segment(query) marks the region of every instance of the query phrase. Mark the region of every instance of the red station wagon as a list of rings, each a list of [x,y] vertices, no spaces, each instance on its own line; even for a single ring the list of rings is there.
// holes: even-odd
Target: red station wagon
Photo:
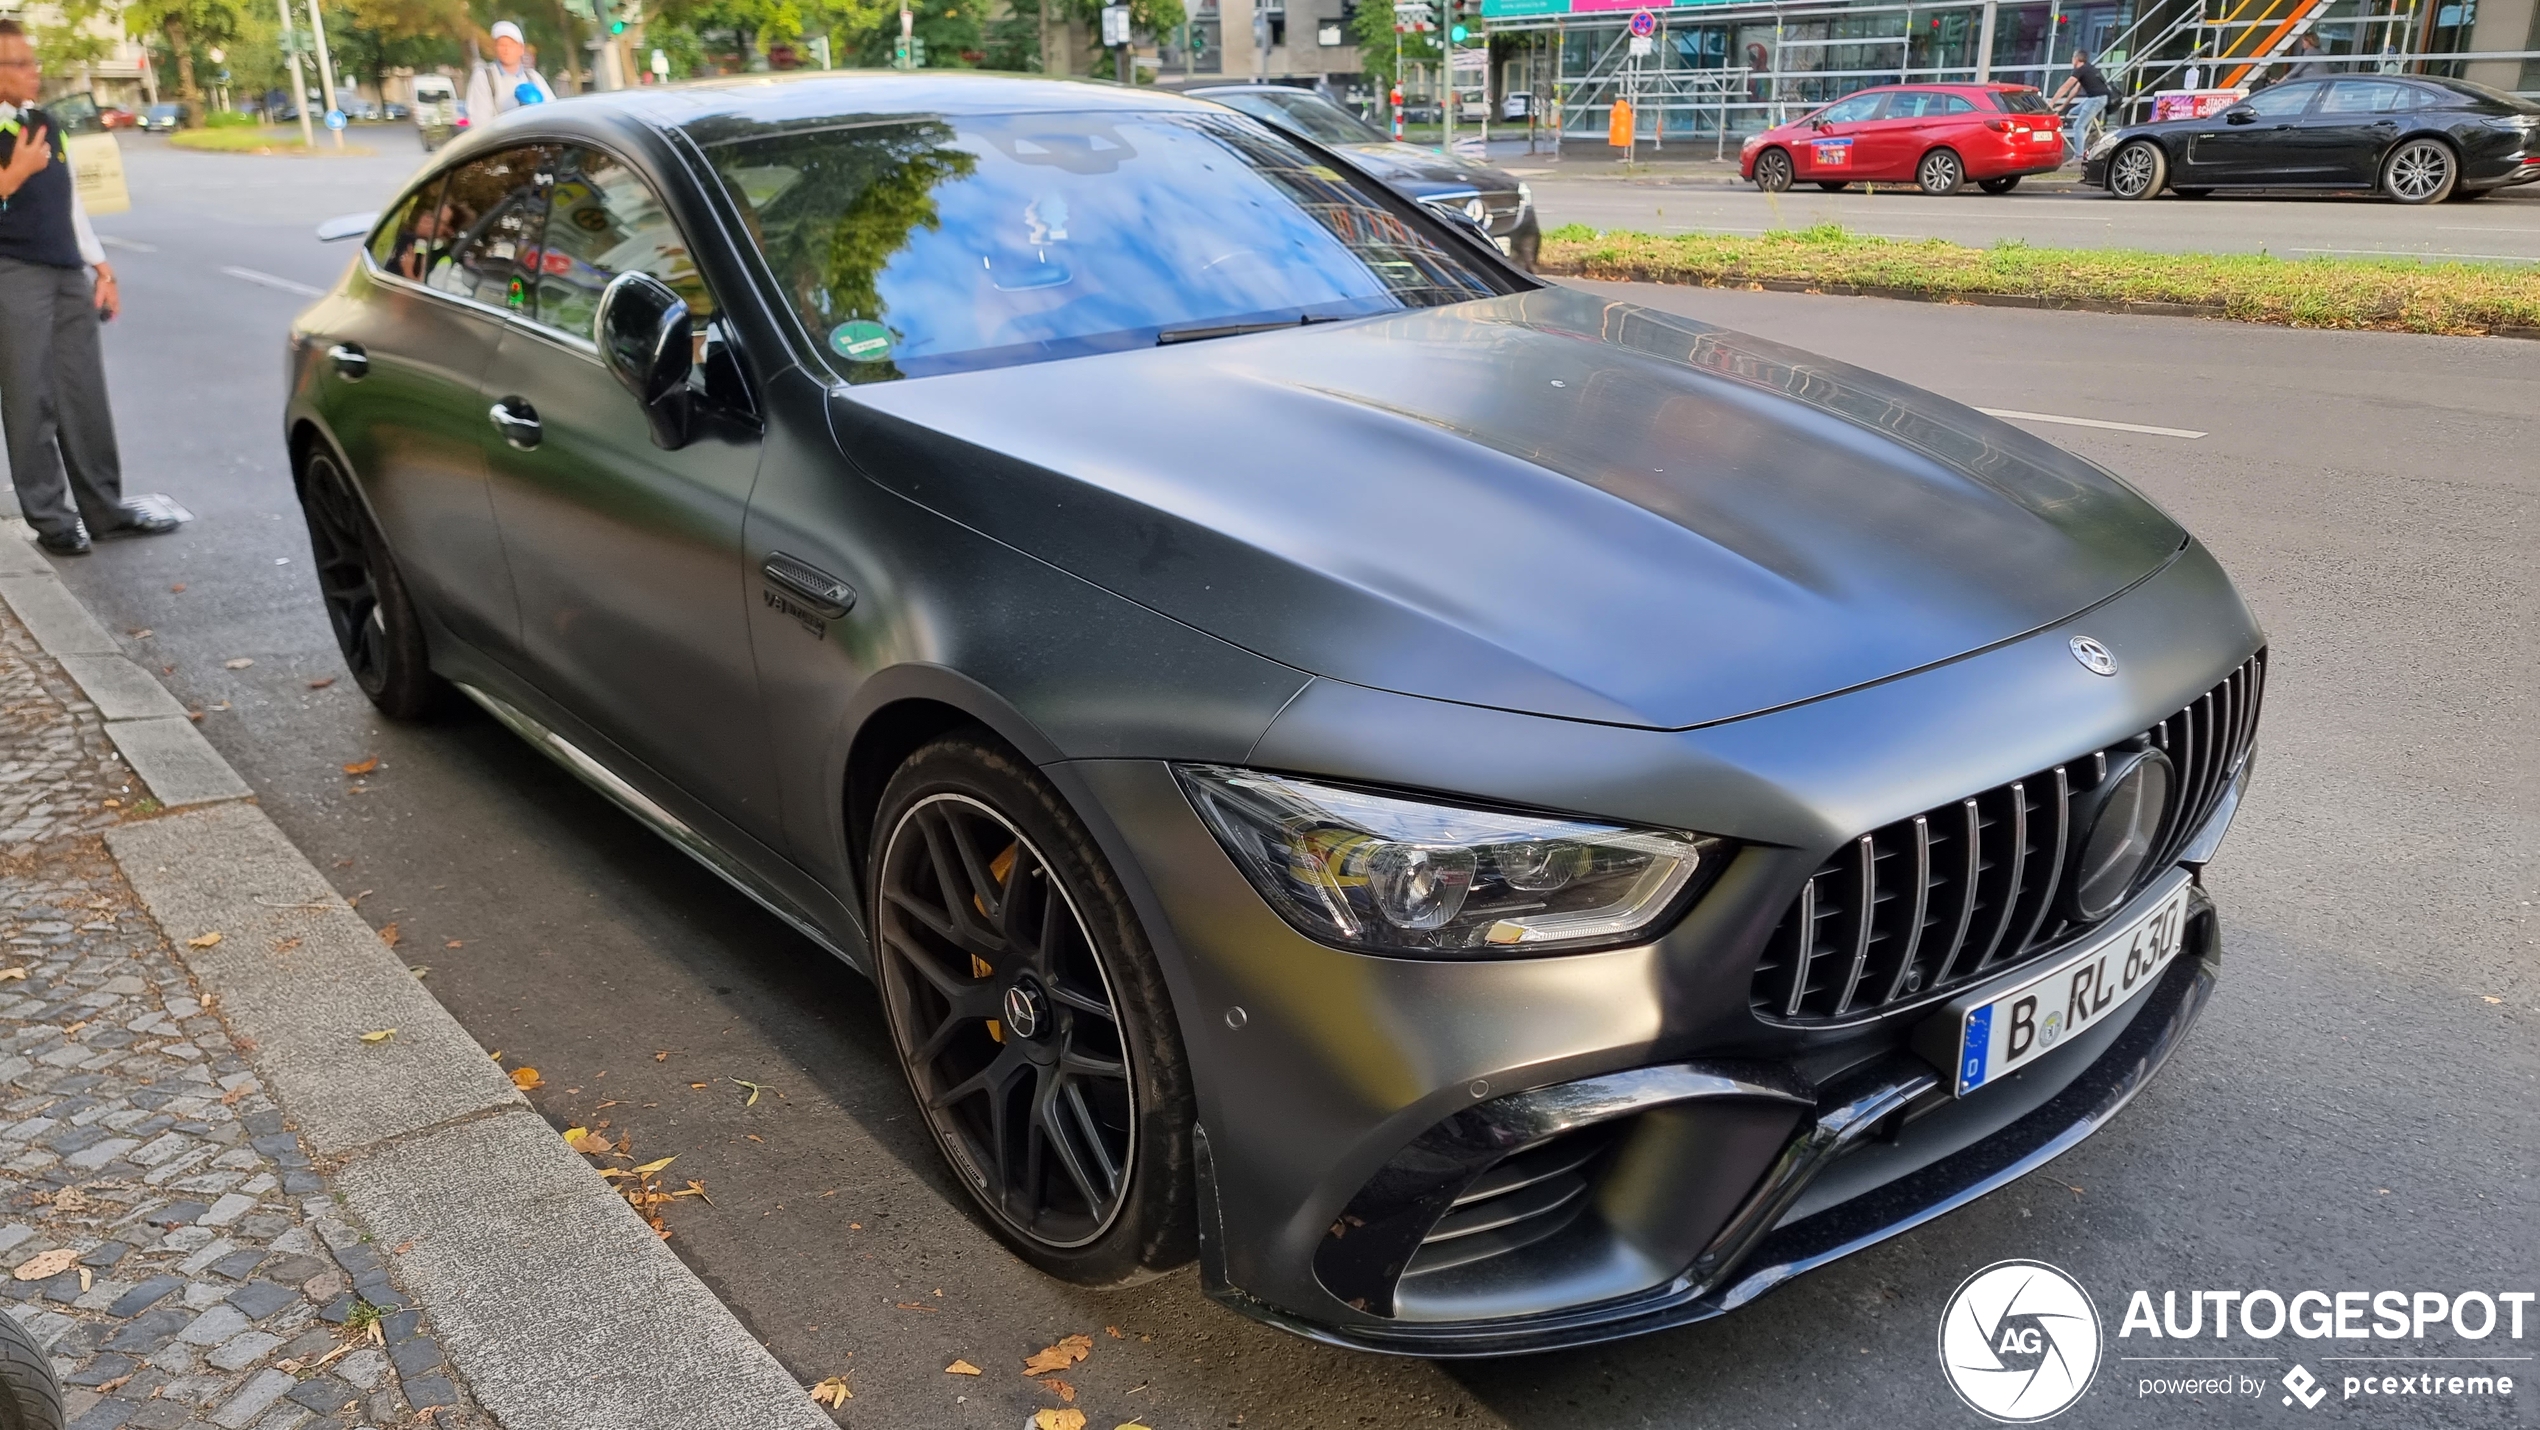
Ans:
[[[2027,174],[2054,171],[2064,162],[2064,139],[2060,121],[2034,87],[1990,84],[1890,85],[1856,92],[1801,119],[1748,139],[1741,150],[1741,174],[1766,191],[1783,191],[1796,182],[1813,182],[1831,192],[1854,182],[1917,183],[1927,194],[1950,195],[1972,179],[1987,193],[2007,193]]]

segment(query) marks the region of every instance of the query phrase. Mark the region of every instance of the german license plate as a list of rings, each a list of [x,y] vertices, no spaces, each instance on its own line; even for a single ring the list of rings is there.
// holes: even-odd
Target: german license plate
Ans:
[[[2008,991],[1957,1011],[1961,1020],[1957,1038],[1956,1091],[1961,1096],[2026,1067],[2086,1029],[2111,1016],[2148,989],[2181,950],[2190,894],[2190,876],[2181,870],[2170,875],[2165,891],[2145,913]]]

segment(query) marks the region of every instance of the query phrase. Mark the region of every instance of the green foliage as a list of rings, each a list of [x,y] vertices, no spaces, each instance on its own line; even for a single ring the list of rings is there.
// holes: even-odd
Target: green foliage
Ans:
[[[205,116],[204,127],[208,129],[251,128],[257,127],[258,121],[253,115],[237,111],[214,111]]]
[[[56,7],[55,16],[49,23],[36,23],[30,15],[27,31],[40,63],[48,73],[59,77],[76,73],[80,66],[99,62],[111,54],[116,27],[113,15],[100,0],[71,0]]]
[[[1038,72],[1045,66],[1040,47],[1039,26],[1043,8],[1042,0],[1007,0],[1006,5],[989,19],[984,27],[983,68],[1013,73]]]
[[[1360,0],[1353,23],[1354,35],[1365,71],[1379,90],[1389,90],[1398,78],[1396,66],[1397,49],[1391,0]],[[1434,32],[1399,35],[1401,60],[1437,64],[1443,55]],[[1444,23],[1450,7],[1446,0],[1434,0],[1440,22]]]
[[[1598,237],[1598,231],[1586,224],[1573,222],[1557,226],[1545,232],[1543,236],[1546,240],[1583,242]]]
[[[962,55],[981,53],[985,38],[984,23],[988,0],[911,0],[913,34],[924,42],[928,68],[969,68]],[[873,25],[856,37],[851,62],[873,67],[888,67],[892,62],[898,37],[897,10],[895,6],[882,16],[887,23]]]

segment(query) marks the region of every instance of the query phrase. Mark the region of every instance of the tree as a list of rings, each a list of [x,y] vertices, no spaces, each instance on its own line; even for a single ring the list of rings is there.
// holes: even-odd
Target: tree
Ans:
[[[1434,31],[1401,34],[1398,53],[1393,6],[1385,0],[1359,0],[1353,22],[1354,34],[1364,70],[1380,91],[1389,90],[1399,79],[1397,52],[1401,61],[1437,64],[1441,54]],[[1431,0],[1442,23],[1451,8],[1447,0]]]
[[[464,57],[461,37],[475,31],[465,0],[338,0],[324,8],[332,56],[340,81],[348,84],[365,77],[384,95],[387,70],[394,68],[424,70],[438,65],[459,63]]]
[[[187,127],[197,127],[202,123],[203,105],[195,68],[195,47],[225,45],[238,36],[244,24],[244,8],[240,0],[136,0],[123,11],[125,24],[136,34],[157,33],[162,37],[176,66]]]
[[[49,72],[58,75],[74,70],[86,75],[89,68],[109,55],[116,26],[105,0],[70,0],[55,7],[57,15],[55,23],[29,26],[29,35],[39,60]]]

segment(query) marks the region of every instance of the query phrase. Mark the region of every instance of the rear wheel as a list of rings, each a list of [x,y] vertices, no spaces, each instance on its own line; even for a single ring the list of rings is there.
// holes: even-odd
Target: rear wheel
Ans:
[[[1838,192],[1849,188],[1849,181],[1835,181],[1821,180],[1816,182],[1819,188],[1827,192]]]
[[[1790,188],[1795,177],[1791,159],[1786,151],[1774,147],[1758,155],[1753,170],[1753,181],[1760,190],[1767,192],[1781,192]]]
[[[61,1430],[69,1418],[65,1412],[64,1395],[48,1357],[13,1315],[0,1313],[0,1430]]]
[[[1963,164],[1956,152],[1946,149],[1937,149],[1925,155],[1917,169],[1917,182],[1923,192],[1934,197],[1955,194],[1963,185],[1965,178]]]
[[[884,789],[868,871],[877,980],[903,1070],[938,1144],[987,1225],[1019,1254],[1052,1276],[1090,1286],[1131,1284],[1186,1262],[1195,1251],[1191,1145],[1194,1111],[1186,1062],[1160,970],[1129,902],[1081,823],[1036,770],[982,732],[945,737],[912,755]]]
[[[2437,139],[2419,138],[2400,144],[2383,163],[2381,187],[2389,197],[2404,204],[2417,205],[2439,202],[2449,196],[2458,182],[2458,165],[2450,148]]]
[[[303,460],[299,492],[310,536],[322,602],[347,667],[362,690],[382,713],[399,720],[420,719],[433,711],[447,687],[430,669],[424,631],[392,557],[347,473],[324,447],[313,448]]]
[[[2147,140],[2137,140],[2128,143],[2109,158],[2106,183],[2110,192],[2120,199],[2141,200],[2157,196],[2166,180],[2166,157],[2157,145]]]
[[[2014,175],[1981,180],[1978,185],[1981,190],[1989,194],[2005,194],[2015,189],[2021,181],[2022,176]]]

